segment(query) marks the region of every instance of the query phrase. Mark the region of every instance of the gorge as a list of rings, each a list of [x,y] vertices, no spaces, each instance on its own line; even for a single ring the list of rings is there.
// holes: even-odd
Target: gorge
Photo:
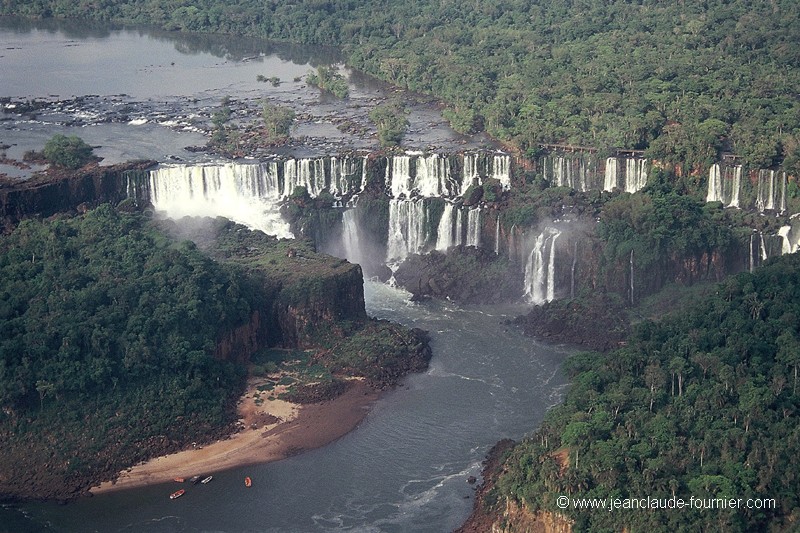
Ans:
[[[785,294],[792,294],[793,256],[800,240],[796,178],[779,157],[736,156],[726,153],[706,108],[699,131],[682,115],[682,123],[664,120],[663,139],[686,144],[682,128],[711,145],[713,154],[686,153],[681,161],[655,158],[644,147],[653,134],[652,126],[617,121],[599,105],[584,105],[599,144],[626,147],[616,149],[540,144],[539,128],[521,129],[522,117],[541,127],[543,114],[552,118],[557,106],[540,107],[542,94],[515,108],[515,78],[477,75],[471,79],[496,79],[509,105],[479,100],[482,88],[466,82],[483,114],[472,121],[516,142],[504,147],[482,136],[464,137],[447,128],[437,107],[408,94],[410,126],[401,149],[378,150],[364,111],[389,97],[355,70],[348,70],[352,98],[342,102],[304,86],[299,77],[318,60],[302,60],[280,74],[275,91],[255,82],[256,69],[228,84],[225,61],[250,67],[266,58],[241,43],[210,40],[214,46],[247,52],[215,55],[199,75],[221,82],[212,90],[180,97],[100,96],[64,105],[66,94],[36,112],[19,110],[27,94],[17,93],[4,106],[3,136],[12,160],[50,131],[75,131],[104,139],[91,144],[138,147],[142,136],[154,136],[158,162],[115,168],[102,166],[73,180],[24,184],[12,171],[0,192],[4,227],[8,230],[25,217],[83,210],[107,200],[167,222],[189,216],[221,216],[287,240],[277,241],[277,264],[291,256],[300,265],[314,256],[346,273],[345,296],[358,293],[358,269],[318,251],[361,265],[367,314],[431,331],[434,354],[429,371],[406,379],[403,386],[383,397],[358,430],[328,447],[278,463],[215,474],[221,489],[170,505],[163,485],[73,502],[69,505],[34,504],[2,508],[0,518],[32,530],[196,530],[339,531],[348,529],[442,531],[458,527],[472,506],[469,476],[477,476],[484,453],[499,437],[523,438],[565,397],[566,381],[560,366],[572,349],[523,338],[508,322],[517,316],[554,325],[551,330],[534,332],[556,342],[579,342],[581,334],[560,313],[609,332],[662,288],[707,297],[694,289],[744,271],[757,277],[736,277],[711,293],[724,295],[703,313],[710,317],[730,303],[730,316],[744,317],[726,330],[731,340],[763,323],[768,334],[756,344],[719,345],[711,324],[698,342],[697,331],[659,345],[668,334],[646,322],[644,331],[597,347],[605,351],[627,343],[668,354],[656,361],[628,351],[572,357],[566,368],[577,392],[567,400],[570,411],[555,409],[537,433],[511,453],[510,473],[487,500],[496,518],[530,503],[551,509],[522,480],[514,465],[541,464],[559,473],[551,455],[562,440],[576,465],[562,476],[536,478],[543,495],[576,488],[588,468],[600,468],[597,485],[612,481],[596,463],[578,470],[577,453],[601,456],[607,435],[633,435],[654,408],[661,422],[685,401],[672,382],[699,406],[723,402],[726,418],[712,420],[718,424],[782,416],[792,422],[790,351],[768,366],[781,347],[791,345],[791,314],[777,303],[771,281],[783,279]],[[220,101],[229,94],[241,130],[266,98],[298,110],[295,145],[256,151],[232,162],[182,148],[202,141]],[[731,465],[761,464],[775,453],[757,444],[769,431],[755,423],[745,426],[760,438],[730,436],[724,448],[691,440],[678,446],[692,455],[690,460],[670,448],[676,464],[690,465],[698,454],[710,469],[701,480],[681,480],[679,489],[716,487],[727,475],[739,490],[750,481],[733,477]],[[745,402],[728,385],[730,366],[741,381],[748,363],[765,376]],[[643,453],[627,471],[634,480],[650,474],[668,484],[663,464]],[[610,374],[636,393],[621,388],[599,408],[583,403]],[[408,66],[377,51],[359,60],[392,78]],[[586,138],[567,133],[586,115],[575,108],[573,114],[553,121],[559,141],[569,136],[582,145]],[[298,345],[314,321],[284,316],[285,335]],[[747,453],[720,464],[705,451],[722,453],[747,445]],[[682,431],[670,421],[645,432],[671,438]],[[244,473],[257,479],[255,490],[243,496],[237,488]],[[130,77],[171,70],[167,65],[147,65]],[[568,64],[565,48],[546,49]],[[696,397],[700,383],[718,396]],[[236,252],[246,259],[253,252],[245,243]],[[320,318],[336,313],[331,308],[318,308]],[[619,397],[640,399],[650,411]],[[640,443],[636,453],[662,443]],[[175,48],[195,46],[190,37]],[[678,76],[676,85],[694,76]]]

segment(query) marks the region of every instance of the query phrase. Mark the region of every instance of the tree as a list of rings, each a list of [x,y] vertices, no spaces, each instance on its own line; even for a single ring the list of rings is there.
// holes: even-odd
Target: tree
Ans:
[[[369,113],[370,118],[375,124],[378,130],[378,136],[381,147],[394,146],[399,144],[408,126],[408,122],[405,111],[400,104],[396,102],[391,103],[378,106]]]
[[[264,103],[262,110],[262,117],[263,117],[267,134],[270,139],[280,139],[288,137],[295,117],[294,110],[281,106],[268,103]]]
[[[94,159],[93,151],[92,147],[76,136],[67,136],[56,133],[46,144],[43,151],[44,158],[51,164],[69,169],[76,169],[82,167]]]

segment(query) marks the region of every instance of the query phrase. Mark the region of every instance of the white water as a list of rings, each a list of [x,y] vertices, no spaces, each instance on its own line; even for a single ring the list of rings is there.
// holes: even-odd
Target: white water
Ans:
[[[405,259],[408,255],[422,252],[428,238],[426,231],[427,214],[423,200],[403,200],[391,199],[390,204],[389,231],[387,253],[387,263],[396,263]]]
[[[456,232],[456,219],[461,217],[460,211],[455,205],[448,202],[445,206],[444,210],[437,229],[437,240],[435,248],[439,251],[446,251],[449,247],[461,245],[461,227],[459,223],[458,228]]]
[[[469,209],[467,215],[467,228],[466,245],[478,247],[480,246],[481,228],[480,224],[481,216],[481,212],[480,208],[476,208],[472,209]]]
[[[776,211],[784,212],[786,209],[786,173],[762,169],[758,171],[758,181],[756,206],[759,211]]]
[[[706,202],[719,201],[726,207],[739,207],[739,198],[741,187],[742,165],[725,166],[724,169],[718,163],[710,166]]]
[[[499,255],[500,247],[500,220],[499,214],[496,219],[495,240],[495,246],[494,251],[496,255]]]
[[[288,224],[281,218],[278,205],[280,194],[277,165],[273,163],[246,165],[228,163],[223,165],[175,165],[163,166],[150,172],[149,183],[151,194],[151,202],[156,210],[175,220],[185,216],[221,216],[280,238],[293,238]]]
[[[343,223],[342,242],[342,248],[344,251],[345,259],[352,263],[359,264],[363,264],[363,259],[361,255],[359,229],[356,222],[355,209],[348,209],[343,212],[342,219]]]
[[[549,227],[539,234],[528,257],[525,273],[525,296],[532,304],[539,305],[555,299],[555,242],[562,233],[557,229]]]
[[[625,192],[634,193],[642,189],[646,186],[648,177],[647,170],[647,159],[626,158],[625,185]]]
[[[606,163],[604,175],[604,191],[611,191],[618,186],[617,180],[618,178],[618,158],[610,157],[606,159]]]

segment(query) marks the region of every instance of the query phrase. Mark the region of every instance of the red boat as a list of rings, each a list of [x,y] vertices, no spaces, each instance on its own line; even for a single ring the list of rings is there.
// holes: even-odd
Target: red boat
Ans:
[[[170,499],[176,499],[180,497],[185,494],[185,489],[181,489],[175,492],[170,495]]]
[[[244,482],[246,487],[251,487],[252,483],[252,481],[250,477],[245,477],[245,478]]]

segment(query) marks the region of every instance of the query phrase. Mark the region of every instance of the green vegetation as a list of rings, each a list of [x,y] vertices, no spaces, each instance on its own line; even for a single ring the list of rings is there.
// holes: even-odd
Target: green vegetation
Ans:
[[[239,150],[239,143],[241,139],[241,133],[235,124],[231,124],[232,110],[230,106],[231,101],[230,97],[224,97],[218,110],[212,115],[211,120],[213,128],[211,138],[208,144],[214,149],[226,154],[233,155],[237,154]]]
[[[559,142],[608,148],[650,148],[650,157],[694,167],[722,148],[744,156],[748,164],[763,168],[782,160],[791,172],[800,172],[800,99],[795,88],[800,86],[800,57],[795,43],[800,41],[800,4],[793,0],[754,2],[742,0],[685,3],[659,0],[634,3],[624,0],[578,4],[570,0],[477,2],[467,7],[459,2],[423,0],[409,2],[368,0],[357,5],[343,0],[286,4],[278,2],[202,0],[187,7],[182,0],[125,0],[100,4],[62,0],[8,0],[0,6],[0,14],[36,17],[70,17],[122,22],[155,24],[169,29],[254,35],[296,42],[342,46],[350,65],[400,86],[436,96],[449,104],[446,114],[460,132],[484,130],[527,151],[540,143]]]
[[[504,507],[503,497],[524,501],[533,511],[544,509],[564,513],[575,521],[574,531],[794,531],[794,518],[800,510],[800,478],[793,467],[800,452],[797,415],[800,404],[797,371],[800,361],[800,255],[780,257],[752,274],[741,274],[722,283],[690,307],[658,323],[647,321],[639,324],[624,347],[608,354],[584,353],[572,357],[566,365],[572,384],[564,404],[548,413],[541,429],[512,452],[490,502]],[[556,508],[554,499],[562,493],[574,498],[636,497],[671,498],[776,498],[777,509],[739,509],[590,512]]]
[[[146,457],[145,444],[162,451],[196,440],[205,441],[233,421],[234,401],[242,383],[243,372],[233,364],[213,357],[217,339],[224,332],[247,321],[259,291],[238,279],[231,267],[220,266],[204,256],[190,243],[174,243],[153,229],[140,216],[119,214],[106,205],[77,219],[44,223],[27,220],[0,242],[0,424],[0,438],[4,451],[1,463],[4,480],[28,479],[31,471],[45,470],[36,479],[56,491],[73,482],[76,491],[88,480],[96,481]],[[42,489],[38,483],[20,491]]]
[[[42,154],[46,161],[53,165],[73,170],[82,167],[95,159],[93,152],[93,148],[79,137],[56,134],[47,141],[43,150]]]
[[[295,114],[292,109],[286,107],[268,103],[264,103],[262,109],[262,114],[267,134],[270,140],[287,138],[290,134],[292,125],[294,121]]]
[[[404,374],[424,368],[431,353],[421,332],[366,318],[360,267],[317,253],[304,241],[279,240],[222,219],[156,223],[139,214],[123,214],[105,205],[78,218],[45,222],[23,221],[12,234],[0,239],[0,409],[0,496],[68,498],[142,460],[227,434],[235,418],[235,404],[244,384],[245,366],[252,351],[276,345],[311,350],[288,376],[299,400],[316,401],[340,393],[348,376],[362,376],[375,386],[391,386]],[[278,369],[286,361],[255,358],[253,372],[262,375]]]
[[[342,74],[341,74],[332,67],[324,66],[320,66],[315,73],[310,73],[306,76],[306,80],[309,85],[315,86],[336,96],[343,99],[348,97],[349,91],[347,81]]]
[[[381,147],[386,147],[399,145],[405,132],[408,127],[408,121],[406,117],[406,112],[402,107],[399,102],[393,102],[388,104],[380,105],[371,110],[369,114],[370,119],[375,123],[378,131],[378,136]]]

